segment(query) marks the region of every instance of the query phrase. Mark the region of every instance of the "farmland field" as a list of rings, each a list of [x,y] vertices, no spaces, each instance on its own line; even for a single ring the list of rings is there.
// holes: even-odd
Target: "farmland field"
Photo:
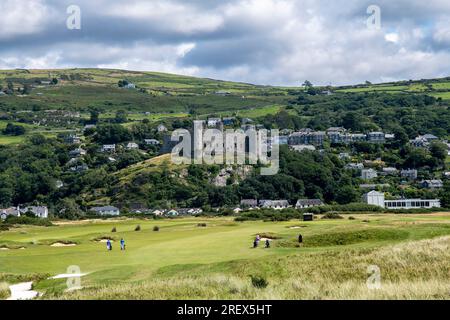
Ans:
[[[34,289],[44,293],[43,299],[61,298],[80,299],[186,299],[191,298],[222,299],[323,299],[342,298],[346,299],[425,298],[450,299],[449,287],[450,257],[450,214],[437,213],[433,214],[387,215],[355,215],[353,219],[330,220],[318,219],[312,222],[293,221],[287,222],[235,222],[230,218],[188,218],[164,220],[128,219],[63,222],[51,227],[23,227],[0,233],[0,282],[14,283],[26,279],[35,279]],[[49,276],[66,273],[68,266],[77,265],[86,276],[82,278],[83,289],[66,293],[66,280],[44,280]],[[378,290],[369,290],[366,285],[367,267],[374,264],[381,269],[382,287]],[[252,241],[257,234],[273,239],[271,248],[252,248]],[[107,237],[114,239],[113,251],[107,252],[104,243],[97,240]],[[267,286],[259,287],[251,281],[251,276],[265,279]],[[120,251],[118,242],[122,238],[126,239],[127,251]],[[296,240],[299,233],[303,234],[304,244],[299,248]],[[73,245],[54,247],[53,243],[64,243]],[[141,227],[141,231],[134,231],[137,225]],[[153,231],[156,225],[160,231]]]

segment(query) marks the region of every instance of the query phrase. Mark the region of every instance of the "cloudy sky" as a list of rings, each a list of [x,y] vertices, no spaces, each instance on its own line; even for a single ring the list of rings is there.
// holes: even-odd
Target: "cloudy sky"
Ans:
[[[307,79],[316,84],[354,84],[368,80],[373,82],[450,76],[450,0],[194,0],[0,0],[0,69],[25,68],[97,67],[168,72],[221,79],[273,85],[298,85]],[[67,29],[67,7],[77,4],[81,10],[81,30]],[[377,5],[381,11],[381,28],[369,28],[366,20],[371,16],[366,11],[370,5]]]

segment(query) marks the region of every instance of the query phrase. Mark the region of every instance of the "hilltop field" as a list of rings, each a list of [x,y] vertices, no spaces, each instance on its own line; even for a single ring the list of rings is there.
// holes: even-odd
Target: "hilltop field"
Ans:
[[[369,299],[450,299],[450,216],[447,212],[430,214],[388,215],[345,215],[339,220],[316,219],[312,222],[295,221],[285,222],[236,222],[229,218],[193,218],[160,220],[146,219],[89,220],[59,223],[51,227],[23,227],[0,233],[0,290],[6,297],[8,284],[34,280],[33,289],[43,294],[39,299]],[[66,273],[68,266],[78,266],[81,272],[88,274],[81,278],[82,289],[67,292],[67,279],[47,279],[48,277]],[[367,283],[371,266],[376,266],[380,269],[381,289],[368,289]],[[257,234],[271,239],[271,248],[265,249],[262,242],[257,249],[252,249],[252,241]],[[108,238],[113,240],[113,251],[108,252],[103,241]],[[127,251],[120,251],[118,241],[122,238],[126,239]],[[304,243],[300,248],[296,240],[299,234],[303,235]],[[138,224],[141,231],[135,231]]]

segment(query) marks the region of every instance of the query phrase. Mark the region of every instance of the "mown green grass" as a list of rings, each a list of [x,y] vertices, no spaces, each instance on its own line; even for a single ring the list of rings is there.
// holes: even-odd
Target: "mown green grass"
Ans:
[[[375,250],[393,244],[450,235],[450,215],[431,214],[427,215],[377,215],[357,216],[356,220],[318,220],[307,223],[297,221],[285,222],[253,222],[237,223],[228,218],[190,218],[170,220],[137,220],[91,221],[63,224],[52,227],[24,227],[0,233],[0,244],[22,246],[26,249],[0,251],[0,273],[20,275],[33,274],[49,274],[54,275],[66,272],[69,266],[76,265],[83,271],[90,274],[82,279],[91,287],[116,285],[120,283],[126,286],[136,282],[157,279],[164,282],[168,277],[176,277],[182,284],[188,277],[225,275],[239,277],[240,282],[251,273],[251,265],[258,266],[254,271],[270,278],[282,276],[282,281],[288,281],[290,275],[283,270],[283,264],[289,264],[289,257],[300,261],[307,258],[310,263],[323,263],[324,255],[331,257],[355,250],[355,257],[367,250]],[[267,234],[280,239],[272,241],[272,249],[259,248],[253,250],[252,241],[257,234]],[[120,251],[118,241],[114,242],[112,252],[106,251],[105,244],[95,241],[99,237],[110,236],[117,240],[123,237],[128,244],[125,252]],[[60,296],[64,287],[61,282],[48,280],[39,284],[41,289]],[[77,243],[74,247],[50,247],[51,243],[62,241]],[[284,245],[288,242],[294,244],[300,232],[304,238],[304,246]],[[141,226],[140,232],[134,231],[137,224]],[[206,223],[207,227],[198,227],[198,223]],[[153,226],[160,226],[158,232],[153,231]],[[113,226],[118,230],[111,234]],[[335,263],[344,263],[338,259]],[[266,265],[261,265],[261,261],[265,261]],[[172,287],[173,294],[178,295]]]

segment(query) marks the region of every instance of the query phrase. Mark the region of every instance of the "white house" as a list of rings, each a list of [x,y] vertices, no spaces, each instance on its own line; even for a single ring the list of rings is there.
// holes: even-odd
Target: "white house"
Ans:
[[[129,142],[126,147],[129,150],[135,150],[139,149],[139,145],[133,142]]]
[[[385,208],[384,207],[385,196],[384,193],[379,192],[375,191],[371,191],[371,192],[365,194],[363,197],[364,202],[370,205],[374,205]]]
[[[260,200],[259,203],[259,207],[265,209],[271,209],[280,210],[285,209],[290,207],[289,202],[286,200]]]
[[[69,154],[70,156],[75,157],[80,157],[86,155],[87,151],[81,148],[77,148],[75,149],[70,151]]]
[[[0,209],[0,215],[2,219],[3,220],[4,220],[9,216],[15,216],[20,217],[20,212],[19,208],[13,207],[9,207],[11,208],[4,209]]]
[[[103,151],[101,152],[115,152],[116,150],[116,146],[115,144],[111,144],[109,145],[103,145],[101,150]]]
[[[324,204],[322,200],[318,199],[299,199],[296,204],[296,208],[299,209],[309,208],[314,207],[323,206]]]
[[[370,180],[376,178],[378,175],[376,171],[372,169],[363,169],[361,172],[361,178],[365,180]]]
[[[364,169],[364,164],[360,163],[348,163],[350,164],[346,164],[344,168],[350,170],[360,170]]]
[[[309,151],[315,151],[316,149],[316,147],[312,145],[293,145],[289,147],[294,151],[298,152]]]
[[[409,169],[407,170],[402,170],[401,173],[401,177],[413,180],[417,179],[418,175],[418,171],[414,169]]]
[[[19,210],[21,214],[25,214],[25,213],[29,212],[33,213],[36,217],[41,218],[48,218],[48,208],[45,206],[31,206],[27,207],[20,209]]]
[[[160,145],[160,142],[158,140],[154,139],[144,139],[145,144],[148,145]]]
[[[120,215],[120,210],[117,208],[113,206],[105,206],[101,207],[95,207],[91,208],[91,212],[92,211],[99,215],[104,216],[116,216]]]
[[[429,189],[439,189],[443,188],[443,181],[439,179],[437,180],[425,180],[421,182],[421,186],[424,188]]]
[[[430,208],[441,208],[440,200],[436,199],[430,199],[426,200],[420,199],[407,199],[389,200],[385,200],[384,194],[376,191],[371,191],[363,196],[363,199],[367,204],[374,205],[384,208],[391,209],[407,209]]]
[[[160,132],[166,132],[168,131],[167,127],[162,124],[160,124],[159,126],[158,124],[157,131]]]
[[[215,127],[221,124],[222,122],[220,118],[209,118],[207,122],[207,126],[210,127]]]

